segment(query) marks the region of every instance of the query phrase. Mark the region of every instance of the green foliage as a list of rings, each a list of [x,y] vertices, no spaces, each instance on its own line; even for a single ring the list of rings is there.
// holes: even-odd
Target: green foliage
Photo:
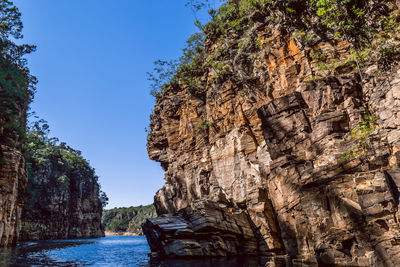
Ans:
[[[350,133],[352,138],[362,139],[364,138],[375,129],[374,117],[371,115],[364,115],[364,119],[363,120],[356,128],[352,129]]]
[[[150,90],[151,95],[155,97],[156,98],[160,98],[163,92],[163,89],[167,88],[168,83],[170,82],[176,73],[178,66],[177,62],[174,60],[167,61],[159,60],[158,60],[154,62],[155,66],[152,73],[151,72],[147,72],[149,82],[150,80],[151,82],[151,92]]]
[[[200,121],[195,131],[196,134],[206,132],[208,131],[210,127],[215,127],[215,122],[213,121],[208,121],[203,115],[203,117]]]
[[[325,77],[331,75],[335,75],[335,71],[339,70],[343,67],[349,67],[355,70],[358,70],[362,77],[361,71],[365,64],[371,57],[371,49],[368,47],[360,51],[358,49],[352,48],[348,51],[348,56],[342,59],[332,58],[328,59],[317,51],[310,53],[310,56],[314,61],[315,66],[318,67],[312,80],[319,78]]]
[[[158,99],[164,94],[185,89],[194,96],[205,99],[207,87],[207,83],[220,84],[228,80],[242,83],[240,87],[248,91],[255,87],[258,80],[255,76],[262,74],[253,72],[253,67],[257,59],[256,52],[274,44],[268,43],[262,43],[257,35],[256,22],[268,23],[272,26],[279,24],[283,34],[288,33],[304,45],[312,47],[317,43],[323,41],[340,41],[345,40],[350,43],[350,56],[345,59],[318,59],[317,63],[318,71],[312,75],[315,79],[331,74],[339,68],[346,69],[350,65],[362,75],[363,63],[369,60],[371,56],[371,50],[379,50],[381,61],[385,64],[400,53],[399,44],[388,41],[392,36],[393,31],[398,31],[398,15],[389,16],[385,3],[374,3],[373,7],[365,0],[284,0],[224,0],[216,11],[209,0],[190,0],[187,4],[193,11],[200,31],[190,38],[181,58],[176,61],[170,62],[167,69],[156,68],[149,80],[156,81],[151,93]],[[208,9],[211,16],[209,23],[199,22],[196,13],[203,9]],[[385,44],[377,48],[370,47],[371,41],[382,31],[388,33],[380,40]],[[204,46],[205,40],[214,46],[207,46],[207,52]]]
[[[102,220],[105,230],[115,232],[132,232],[137,233],[141,232],[141,225],[145,222],[147,218],[153,218],[157,216],[155,209],[153,205],[146,205],[148,206],[143,206],[124,208],[116,208],[108,210],[104,210]]]
[[[289,7],[286,7],[286,11],[291,14],[295,14],[297,12],[295,10]]]
[[[208,24],[204,27],[204,31],[208,38],[212,39],[216,39],[220,38],[225,35],[230,34],[241,34],[251,26],[250,20],[247,15],[256,10],[257,7],[260,1],[252,0],[237,0],[235,1],[228,1],[222,5],[218,11],[216,16],[214,16]]]
[[[255,10],[261,1],[255,0],[242,0],[238,1],[229,1],[221,6],[218,11],[210,10],[212,16],[211,21],[204,26],[200,26],[201,32],[196,33],[190,37],[185,48],[183,50],[183,55],[176,61],[156,61],[154,71],[148,74],[149,80],[152,82],[151,87],[151,93],[157,99],[161,97],[164,93],[172,91],[178,85],[186,90],[194,96],[201,98],[205,98],[206,88],[206,82],[203,76],[207,71],[208,68],[212,67],[220,78],[227,74],[229,67],[224,65],[223,69],[220,61],[217,63],[206,59],[204,48],[204,39],[207,38],[211,39],[215,36],[234,33],[240,34],[250,27],[250,20],[246,15],[251,11]],[[191,7],[194,12],[196,12],[203,8],[210,8],[210,1],[204,1],[192,0],[187,3],[187,6]],[[261,40],[256,39],[251,42],[252,47],[262,48]],[[222,44],[218,49],[216,58],[220,56],[224,58],[225,54],[221,49],[225,49]],[[246,42],[246,47],[249,46]]]
[[[6,142],[6,144],[20,146],[23,140],[25,131],[25,123],[27,107],[34,95],[36,82],[36,78],[30,75],[29,70],[26,65],[26,60],[23,55],[30,53],[35,50],[35,46],[27,45],[24,44],[20,45],[15,44],[13,40],[22,38],[22,29],[21,14],[11,1],[4,0],[0,2],[0,139]]]
[[[400,41],[400,27],[399,12],[400,11],[396,10],[386,17],[379,20],[379,22],[382,28],[375,37],[372,42],[371,49],[379,52],[380,58],[377,60],[380,66],[380,69],[386,70],[389,69],[392,64],[397,62],[400,57],[400,49],[399,45]]]
[[[341,154],[341,161],[346,161],[357,158],[363,154],[369,147],[369,135],[373,132],[375,128],[375,124],[374,117],[370,115],[364,115],[362,122],[350,131],[350,135],[354,144],[352,149],[346,151],[345,153]]]
[[[155,65],[153,72],[147,72],[148,80],[151,81],[151,89],[150,93],[158,100],[161,96],[180,84],[188,90],[192,95],[203,97],[205,85],[204,87],[201,81],[201,76],[203,75],[204,67],[203,57],[204,51],[203,45],[204,39],[204,34],[200,32],[194,34],[189,38],[183,51],[183,55],[177,60],[172,60],[168,61],[158,60],[154,63]]]
[[[99,198],[102,205],[102,209],[103,208],[106,206],[107,206],[109,199],[105,192],[104,191],[100,191]]]
[[[25,158],[28,177],[28,184],[25,190],[25,206],[24,210],[27,210],[31,218],[35,219],[35,216],[42,216],[48,210],[49,200],[55,196],[60,195],[70,195],[70,201],[80,198],[82,194],[91,194],[94,192],[86,188],[80,188],[78,184],[91,184],[98,187],[98,178],[95,173],[95,170],[90,166],[89,162],[82,157],[81,152],[70,147],[64,142],[60,143],[58,139],[49,137],[49,126],[44,120],[40,120],[33,123],[28,130],[26,136],[24,144]],[[108,200],[104,192],[98,191],[98,197],[100,202]],[[61,205],[71,205],[71,203],[65,203]],[[86,193],[80,190],[88,190]],[[64,201],[68,201],[67,197]]]
[[[183,54],[180,58],[179,61],[180,65],[186,65],[190,64],[199,56],[204,52],[203,44],[204,40],[204,34],[201,32],[197,32],[190,36],[190,38],[186,41],[186,45],[184,49],[183,50]]]
[[[362,37],[359,35],[366,34],[362,32],[363,28],[363,23],[365,23],[365,18],[366,10],[363,1],[349,0],[321,0],[315,1],[311,0],[310,2],[311,6],[317,7],[317,14],[320,18],[320,22],[327,28],[332,30],[335,32],[335,36],[339,38],[342,36],[346,36],[348,38],[352,37],[356,38]]]

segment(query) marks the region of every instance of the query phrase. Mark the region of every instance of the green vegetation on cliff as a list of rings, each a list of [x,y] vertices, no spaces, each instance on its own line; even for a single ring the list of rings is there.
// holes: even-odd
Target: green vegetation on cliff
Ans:
[[[101,220],[102,209],[107,203],[108,199],[105,193],[101,191],[95,171],[86,160],[82,157],[81,152],[70,147],[64,142],[59,143],[58,139],[49,137],[49,126],[45,121],[41,120],[32,124],[27,132],[24,145],[26,165],[28,177],[28,184],[25,190],[24,199],[24,206],[21,219],[23,224],[21,235],[22,240],[50,239],[61,238],[99,237],[103,235]]]
[[[22,212],[22,239],[36,239],[103,236],[101,221],[102,207],[106,205],[107,197],[100,189],[94,170],[81,155],[80,151],[75,150],[64,143],[59,143],[57,138],[48,137],[49,126],[42,120],[33,124],[31,128],[27,127],[27,114],[36,89],[37,80],[30,73],[25,56],[35,50],[35,46],[20,43],[19,39],[23,39],[21,14],[11,0],[1,0],[0,5],[0,167],[9,164],[11,158],[5,151],[23,152],[25,161],[20,161],[19,179],[18,183],[13,181],[7,182],[12,185],[18,185],[18,203],[10,203],[12,212],[18,204],[18,209],[24,205]],[[19,222],[21,213],[19,210],[13,219]],[[25,166],[29,182],[26,184]]]
[[[103,224],[106,231],[121,233],[121,234],[127,232],[135,234],[142,235],[142,224],[149,218],[157,217],[154,205],[148,205],[146,206],[131,207],[125,208],[116,208],[108,210],[104,210],[103,215]]]
[[[33,219],[35,214],[39,216],[43,214],[43,210],[49,207],[49,198],[52,198],[52,193],[57,194],[67,191],[72,199],[82,198],[82,195],[92,194],[94,190],[87,192],[81,192],[79,185],[80,181],[94,182],[98,187],[98,178],[95,173],[95,170],[90,166],[89,162],[82,157],[81,152],[72,148],[63,142],[59,143],[58,138],[49,138],[49,126],[45,121],[41,120],[34,123],[32,127],[27,131],[25,146],[25,155],[28,177],[28,184],[25,195],[25,209]],[[96,190],[103,207],[107,204],[108,199],[104,192]]]
[[[13,41],[23,38],[22,32],[23,26],[21,20],[21,14],[11,1],[4,0],[0,2],[0,137],[1,143],[11,146],[20,147],[23,141],[25,135],[26,117],[28,106],[32,99],[35,91],[36,78],[30,74],[25,56],[35,50],[35,46],[23,44],[19,45]]]
[[[201,31],[194,34],[187,42],[187,46],[183,50],[183,54],[178,60],[166,61],[156,61],[154,71],[148,74],[151,82],[151,93],[159,103],[161,96],[183,89],[187,90],[190,94],[204,100],[206,96],[206,87],[212,84],[217,85],[229,80],[235,83],[240,83],[245,92],[257,86],[258,80],[254,71],[254,63],[263,59],[257,58],[257,52],[272,45],[267,42],[261,42],[258,27],[269,26],[270,30],[280,32],[284,35],[291,36],[299,42],[304,47],[312,47],[319,43],[345,41],[351,44],[349,50],[350,57],[343,62],[338,57],[328,62],[321,57],[320,67],[324,69],[325,76],[328,71],[351,63],[363,77],[363,62],[372,59],[377,62],[381,68],[389,68],[391,63],[400,55],[399,47],[397,42],[400,38],[398,9],[385,1],[343,0],[289,0],[285,1],[275,0],[233,0],[223,1],[218,10],[210,9],[209,0],[190,0],[187,5],[196,12],[203,8],[209,8],[210,20],[205,26],[196,19],[195,23]],[[322,73],[315,73],[313,79],[323,78]]]

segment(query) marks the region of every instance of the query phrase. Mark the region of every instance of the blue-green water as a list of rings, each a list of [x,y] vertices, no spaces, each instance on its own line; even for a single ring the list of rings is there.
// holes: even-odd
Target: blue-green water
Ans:
[[[102,238],[90,239],[58,240],[20,243],[16,248],[0,249],[0,266],[84,266],[148,266],[149,258],[147,255],[150,251],[145,237],[139,236],[111,236]]]
[[[265,259],[253,258],[204,259],[151,259],[147,256],[150,250],[145,237],[141,236],[111,236],[103,238],[89,239],[65,240],[58,240],[20,243],[17,247],[0,249],[0,266],[137,266],[160,267],[238,267],[265,266]]]

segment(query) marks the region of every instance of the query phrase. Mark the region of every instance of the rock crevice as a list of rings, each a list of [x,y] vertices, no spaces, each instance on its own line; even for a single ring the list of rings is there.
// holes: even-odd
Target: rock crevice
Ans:
[[[197,209],[194,203],[213,203],[247,215],[250,232],[256,242],[253,255],[288,255],[304,262],[350,266],[400,265],[400,230],[398,221],[400,149],[400,72],[396,66],[376,74],[377,64],[373,59],[365,62],[362,70],[354,69],[347,60],[351,46],[348,42],[321,39],[306,46],[281,28],[257,22],[257,34],[262,47],[261,51],[253,52],[252,75],[241,80],[228,78],[217,83],[208,76],[205,100],[199,100],[183,87],[162,96],[154,110],[148,142],[149,158],[160,162],[165,170],[165,186],[156,193],[155,205],[160,218],[149,220],[144,227],[152,250],[168,256],[205,256],[226,255],[236,251],[218,248],[204,249],[203,243],[196,238],[198,232],[194,230],[192,218],[184,216],[190,211],[204,220],[213,212],[208,209]],[[318,58],[330,59],[335,57],[347,63],[337,65],[332,72],[322,68]],[[202,228],[201,236],[207,236],[205,243],[220,236],[207,228]],[[212,56],[219,46],[206,39],[206,52]],[[232,221],[236,213],[222,212],[221,221]],[[202,131],[195,131],[204,120],[213,124]],[[178,220],[188,230],[180,233]],[[246,78],[252,78],[252,87],[245,83]],[[314,77],[319,73],[325,73],[320,77]],[[219,227],[216,221],[212,227]]]

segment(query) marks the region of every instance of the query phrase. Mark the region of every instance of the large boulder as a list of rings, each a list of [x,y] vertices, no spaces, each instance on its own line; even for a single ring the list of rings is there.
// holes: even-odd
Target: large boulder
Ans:
[[[174,215],[164,215],[157,218],[152,218],[148,219],[143,226],[143,231],[147,238],[149,244],[152,251],[162,256],[173,257],[189,257],[212,256],[245,255],[258,255],[258,245],[250,222],[246,213],[240,210],[233,210],[225,205],[214,202],[198,200],[194,202],[192,207],[188,207],[180,211]]]

